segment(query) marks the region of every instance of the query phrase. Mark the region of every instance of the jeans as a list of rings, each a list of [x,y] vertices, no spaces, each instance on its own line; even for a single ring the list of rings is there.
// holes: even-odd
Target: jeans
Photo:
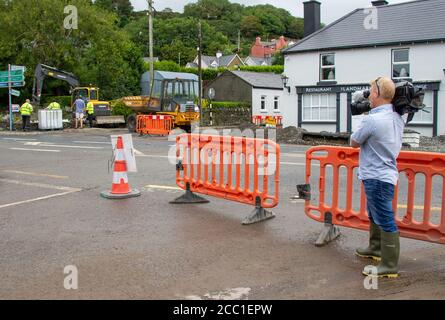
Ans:
[[[27,115],[22,115],[22,130],[24,131],[28,129],[30,125],[30,120],[31,116]]]
[[[392,206],[394,195],[394,190],[395,186],[389,183],[373,179],[363,180],[367,201],[368,214],[370,221],[380,226],[383,231],[393,233],[398,231],[397,225],[396,225],[394,212]]]

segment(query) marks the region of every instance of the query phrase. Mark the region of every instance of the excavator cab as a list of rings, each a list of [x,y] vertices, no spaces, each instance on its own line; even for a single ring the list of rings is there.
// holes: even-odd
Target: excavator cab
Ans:
[[[91,101],[94,105],[94,114],[97,118],[97,116],[111,116],[111,107],[109,102],[103,101],[99,101],[99,88],[91,87],[77,87],[72,90],[71,95],[71,105],[73,105],[75,100],[81,96],[85,100],[85,104]]]

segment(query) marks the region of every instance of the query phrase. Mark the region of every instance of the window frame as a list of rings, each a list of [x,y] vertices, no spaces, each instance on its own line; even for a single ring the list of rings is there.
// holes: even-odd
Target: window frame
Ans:
[[[260,98],[260,111],[267,111],[267,96],[265,95],[261,95]]]
[[[412,79],[411,69],[410,54],[410,48],[399,48],[395,49],[392,49],[391,54],[391,76],[393,80],[401,80]],[[394,66],[396,65],[408,65],[409,69],[409,75],[406,77],[395,77],[394,74]],[[404,51],[404,50],[408,51],[408,61],[397,62],[393,61],[395,60],[395,52],[400,51]]]
[[[322,53],[320,54],[319,69],[319,78],[320,82],[332,82],[336,81],[337,77],[336,70],[336,57],[335,52],[332,52],[328,53]],[[324,69],[333,69],[334,71],[334,79],[323,79],[323,73]],[[334,64],[332,65],[328,65],[324,66],[323,63],[323,57],[330,55],[334,56]]]
[[[275,111],[279,111],[280,110],[279,107],[279,102],[280,98],[279,100],[280,97],[278,96],[274,96],[274,106],[273,110]]]
[[[301,108],[302,116],[302,123],[328,123],[333,124],[337,123],[337,115],[338,109],[337,111],[336,95],[331,93],[315,93],[313,94],[304,94],[302,98],[302,110]],[[327,109],[327,119],[321,119],[321,109]],[[318,110],[318,119],[313,119],[313,111],[314,109]],[[305,106],[305,97],[310,97],[310,106]],[[310,119],[305,118],[305,110],[309,109],[310,113]],[[326,96],[327,100],[327,105],[322,105],[322,96]],[[333,106],[329,105],[330,99],[334,101],[333,97],[329,97],[330,95],[335,96],[335,102]],[[334,110],[334,116],[331,120],[329,117],[330,113],[330,109]],[[318,100],[318,105],[314,105],[314,97],[317,96]]]

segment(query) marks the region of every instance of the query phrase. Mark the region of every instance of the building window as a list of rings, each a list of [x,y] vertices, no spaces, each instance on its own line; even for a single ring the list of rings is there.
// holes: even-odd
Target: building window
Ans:
[[[331,53],[329,54],[321,54],[320,63],[320,77],[321,81],[335,81],[336,77],[335,76],[335,54]]]
[[[424,97],[424,101],[423,101],[426,106],[424,109],[426,112],[421,111],[416,113],[411,123],[416,124],[433,124],[433,91],[426,91]]]
[[[403,79],[410,78],[410,70],[409,53],[409,49],[398,49],[392,51],[392,61],[393,79]]]
[[[335,122],[337,109],[336,104],[336,94],[304,94],[303,97],[303,121],[313,121],[317,122],[322,121],[329,121]]]
[[[280,97],[276,96],[274,98],[274,110],[279,110],[279,98]]]
[[[266,110],[266,96],[261,96],[261,110]]]

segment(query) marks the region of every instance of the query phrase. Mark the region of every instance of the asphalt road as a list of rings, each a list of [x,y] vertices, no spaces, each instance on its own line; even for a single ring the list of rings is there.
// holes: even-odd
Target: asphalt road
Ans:
[[[85,129],[81,131],[58,132],[45,134],[0,134],[0,299],[119,299],[354,299],[445,298],[445,246],[407,239],[401,241],[400,278],[393,280],[380,280],[378,290],[364,289],[361,269],[370,262],[353,256],[354,247],[366,244],[367,236],[365,232],[342,228],[342,237],[325,247],[318,248],[313,245],[323,225],[306,217],[303,202],[290,200],[296,193],[295,184],[304,183],[306,147],[282,145],[280,205],[273,210],[277,218],[258,224],[242,227],[241,220],[251,212],[253,207],[209,197],[210,203],[198,205],[174,205],[168,203],[183,193],[175,186],[175,166],[168,161],[168,152],[174,143],[162,137],[133,137],[137,155],[138,173],[129,173],[131,187],[142,189],[142,197],[117,201],[103,199],[99,196],[101,191],[110,189],[112,176],[108,169],[111,152],[110,134],[127,133],[121,130]],[[64,285],[64,268],[69,265],[77,266],[79,282],[77,290],[65,290]]]

